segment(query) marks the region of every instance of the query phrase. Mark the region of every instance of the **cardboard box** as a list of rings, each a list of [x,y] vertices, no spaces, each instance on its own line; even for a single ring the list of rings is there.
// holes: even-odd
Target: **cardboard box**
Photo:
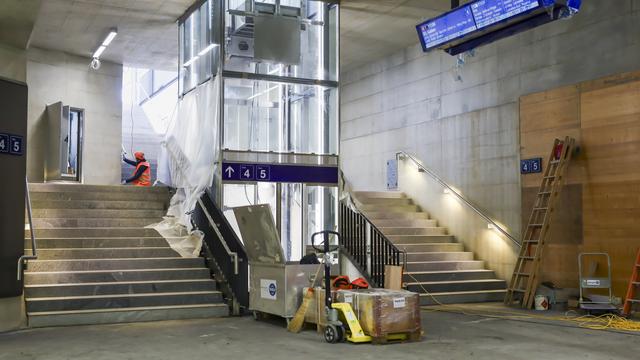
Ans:
[[[337,296],[337,301],[342,302],[351,303],[354,310],[365,333],[375,338],[383,338],[389,335],[402,333],[411,334],[420,334],[421,328],[419,298],[419,294],[403,290],[375,289],[362,289],[360,290],[339,290]]]
[[[403,276],[403,266],[398,266],[386,265],[384,273],[384,288],[394,290],[402,290]]]

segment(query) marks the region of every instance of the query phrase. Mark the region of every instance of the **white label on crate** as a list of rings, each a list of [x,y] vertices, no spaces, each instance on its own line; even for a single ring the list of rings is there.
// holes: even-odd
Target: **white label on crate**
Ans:
[[[396,308],[404,308],[406,305],[405,298],[394,298],[393,301],[393,307]]]
[[[345,303],[349,303],[352,304],[353,302],[353,295],[349,294],[345,294],[344,297],[344,301]]]
[[[264,279],[260,279],[260,286],[261,298],[273,300],[277,300],[277,282],[274,280]]]
[[[586,280],[587,286],[600,286],[601,283],[600,280],[588,279]]]

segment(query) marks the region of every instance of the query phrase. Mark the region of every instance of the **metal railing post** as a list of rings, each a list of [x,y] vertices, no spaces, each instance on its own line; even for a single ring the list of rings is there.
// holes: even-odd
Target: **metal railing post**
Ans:
[[[33,226],[32,213],[30,194],[29,190],[29,186],[27,177],[25,177],[25,201],[27,209],[27,213],[29,222],[29,228],[31,241],[32,251],[32,255],[23,255],[18,259],[17,270],[17,281],[21,281],[24,268],[24,262],[30,260],[34,260],[38,258],[37,253],[37,248],[36,241],[35,230]]]

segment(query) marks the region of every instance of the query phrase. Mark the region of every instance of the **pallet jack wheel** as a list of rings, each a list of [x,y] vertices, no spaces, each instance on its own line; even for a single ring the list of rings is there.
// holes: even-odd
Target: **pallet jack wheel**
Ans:
[[[329,343],[336,343],[341,341],[344,336],[344,332],[340,326],[332,325],[334,324],[330,324],[325,327],[324,334],[324,336],[325,340]]]

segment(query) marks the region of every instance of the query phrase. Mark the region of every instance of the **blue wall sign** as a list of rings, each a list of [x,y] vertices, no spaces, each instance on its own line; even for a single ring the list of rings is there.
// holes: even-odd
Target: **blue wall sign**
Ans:
[[[494,24],[511,17],[516,16],[539,7],[540,5],[538,0],[481,0],[475,2],[470,5],[477,28],[480,29],[490,25]]]
[[[436,47],[449,41],[463,36],[473,31],[477,30],[470,6],[463,6],[453,11],[449,12],[442,16],[433,19],[417,26],[423,46],[428,49]]]
[[[527,159],[521,160],[521,174],[541,173],[542,171],[542,158],[534,158],[532,159]]]
[[[270,182],[293,182],[338,184],[338,168],[326,166],[313,166],[278,164],[253,164],[243,163],[223,162],[222,169],[222,179],[225,181],[247,181]]]
[[[13,155],[23,155],[23,138],[22,136],[6,134],[0,134],[0,153],[7,153]]]

